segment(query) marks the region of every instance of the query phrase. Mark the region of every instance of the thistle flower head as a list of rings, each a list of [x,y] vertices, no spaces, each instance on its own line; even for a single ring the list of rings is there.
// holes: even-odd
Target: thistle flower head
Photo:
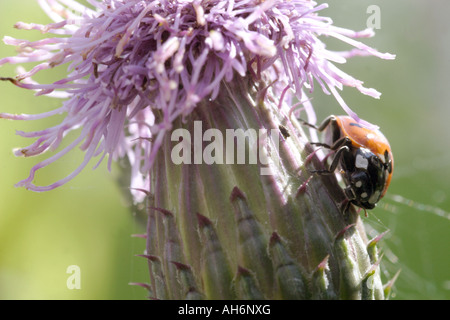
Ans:
[[[0,59],[0,64],[39,63],[30,70],[22,72],[14,78],[2,77],[20,87],[35,90],[36,94],[66,99],[60,108],[39,115],[1,114],[2,118],[25,120],[39,119],[62,113],[67,115],[59,125],[40,131],[18,134],[37,139],[34,143],[15,152],[20,156],[31,156],[58,149],[63,138],[69,131],[82,127],[81,133],[70,145],[33,167],[28,178],[17,184],[35,191],[50,190],[64,184],[78,174],[94,156],[115,158],[127,155],[133,165],[132,186],[145,185],[146,176],[153,163],[165,134],[171,130],[175,119],[186,117],[204,99],[214,100],[222,89],[221,84],[237,77],[247,77],[266,81],[280,104],[293,105],[292,100],[306,101],[305,89],[312,92],[315,80],[325,92],[333,94],[346,112],[357,118],[336,91],[344,86],[353,86],[365,94],[378,97],[378,91],[363,87],[362,83],[337,68],[333,63],[344,63],[346,58],[355,55],[373,55],[387,59],[394,58],[389,54],[383,54],[353,39],[373,35],[371,30],[355,32],[333,26],[331,19],[321,16],[317,13],[328,6],[307,0],[283,1],[240,0],[236,1],[213,0],[209,1],[165,1],[119,0],[89,1],[92,7],[88,8],[74,1],[40,0],[40,5],[54,22],[47,25],[18,22],[15,27],[21,29],[36,29],[53,36],[34,42],[5,37],[4,42],[19,49],[18,56]],[[36,171],[59,159],[78,145],[85,153],[85,159],[76,170],[63,179],[48,186],[36,186],[33,182]],[[36,73],[62,65],[69,67],[67,77],[49,84],[35,83],[32,78]],[[326,49],[318,36],[332,36],[355,47],[347,52],[334,52]],[[310,120],[314,122],[314,113],[309,104],[305,104]]]
[[[17,23],[16,28],[36,29],[54,36],[33,42],[5,37],[4,42],[19,48],[18,56],[0,59],[0,64],[37,62],[37,66],[14,77],[1,77],[20,87],[35,90],[36,94],[65,99],[60,108],[38,115],[0,114],[1,118],[24,120],[40,119],[62,113],[66,115],[61,124],[43,130],[18,134],[37,139],[31,145],[16,151],[17,155],[30,156],[57,150],[52,156],[33,167],[28,178],[17,184],[35,191],[51,190],[71,180],[95,157],[114,159],[123,157],[129,160],[132,192],[136,203],[147,201],[147,249],[143,257],[148,259],[151,281],[147,287],[152,298],[286,298],[383,298],[379,270],[379,260],[374,242],[367,248],[364,230],[354,208],[342,213],[345,196],[334,176],[311,176],[306,167],[323,167],[294,116],[304,109],[310,122],[315,122],[315,114],[307,95],[313,93],[316,83],[326,94],[332,94],[345,111],[362,125],[373,126],[357,117],[337,93],[345,86],[355,87],[362,93],[378,98],[380,94],[334,66],[355,55],[371,55],[390,60],[394,55],[379,52],[354,39],[373,36],[371,29],[357,32],[333,26],[331,19],[321,16],[320,11],[328,6],[307,0],[212,0],[208,1],[192,0],[154,1],[144,0],[89,0],[90,9],[72,0],[39,0],[40,5],[54,22],[47,25]],[[179,128],[195,134],[197,120],[212,134],[229,130],[276,130],[274,135],[259,135],[264,140],[256,143],[258,151],[273,161],[241,166],[232,164],[215,165],[199,162],[189,165],[175,164],[171,155],[173,141],[169,135]],[[68,176],[48,186],[34,185],[35,173],[77,147],[85,151],[84,161]],[[68,77],[49,84],[39,84],[31,79],[37,72],[63,65],[68,67]],[[321,36],[333,37],[350,45],[350,50],[343,52],[329,51],[321,40]],[[66,148],[58,149],[67,133],[80,127],[79,135]],[[224,151],[216,144],[211,144],[216,157]],[[196,147],[188,143],[185,151],[190,154]],[[261,168],[270,170],[270,175],[259,174]],[[247,148],[253,144],[244,139]]]

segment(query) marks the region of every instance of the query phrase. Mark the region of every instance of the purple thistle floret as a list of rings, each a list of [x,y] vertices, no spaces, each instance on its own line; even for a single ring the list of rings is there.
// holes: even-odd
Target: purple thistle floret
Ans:
[[[59,125],[36,132],[17,132],[22,136],[37,139],[29,146],[16,151],[16,155],[31,156],[58,149],[64,137],[69,131],[81,128],[79,136],[67,146],[33,167],[28,178],[17,184],[33,191],[47,191],[62,185],[77,175],[93,157],[100,156],[99,164],[107,155],[110,163],[117,158],[127,156],[132,164],[132,188],[146,187],[149,178],[148,174],[165,134],[171,130],[175,119],[189,115],[199,102],[205,99],[216,99],[223,81],[231,81],[236,77],[250,76],[270,83],[275,96],[280,97],[279,104],[295,105],[295,100],[307,101],[306,92],[312,92],[316,81],[325,93],[334,95],[338,102],[346,112],[362,123],[337,93],[345,86],[355,87],[364,94],[377,98],[379,94],[376,90],[363,87],[362,82],[341,71],[332,63],[345,63],[346,58],[357,55],[370,55],[392,60],[393,55],[379,52],[353,39],[373,36],[372,30],[357,32],[333,26],[331,19],[319,16],[317,12],[327,7],[308,0],[278,1],[232,0],[191,1],[105,0],[101,1],[87,0],[93,8],[88,8],[73,0],[38,0],[41,7],[54,22],[48,25],[17,23],[15,27],[21,29],[35,29],[55,36],[33,42],[5,37],[4,43],[18,47],[20,52],[17,56],[0,59],[0,65],[40,62],[33,68],[13,78],[1,77],[20,87],[37,91],[37,95],[43,95],[65,99],[61,107],[50,112],[34,115],[0,113],[1,118],[20,120],[36,120],[59,114],[67,114]],[[38,186],[33,183],[37,171],[60,158],[76,147],[85,151],[84,161],[68,176],[48,186]],[[31,79],[37,72],[68,64],[68,76],[51,84],[38,84]],[[351,45],[353,49],[343,52],[328,51],[319,36],[333,37]],[[304,107],[311,122],[315,121],[314,111],[307,102]]]

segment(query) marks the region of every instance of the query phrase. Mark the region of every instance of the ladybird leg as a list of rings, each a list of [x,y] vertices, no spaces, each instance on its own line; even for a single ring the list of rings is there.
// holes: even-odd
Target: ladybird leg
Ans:
[[[319,142],[310,142],[311,145],[322,147],[329,149],[331,149],[331,146],[328,144],[323,143]]]
[[[343,146],[339,148],[334,157],[330,166],[329,171],[334,172],[336,169],[337,165],[338,165],[344,151],[345,152],[350,152],[350,150],[348,146]]]
[[[342,210],[343,215],[344,214],[348,214],[350,210],[352,203],[352,202],[356,197],[350,187],[348,187],[344,189],[345,198],[339,205]]]
[[[352,203],[350,199],[347,198],[343,200],[340,204],[341,205],[339,205],[342,210],[342,213],[345,214],[349,213],[349,211],[351,207]]]
[[[300,118],[298,118],[296,119],[304,125],[314,129],[318,130],[318,127],[317,126],[306,121]]]
[[[348,146],[342,146],[342,147],[338,149],[336,153],[328,170],[327,169],[323,170],[312,170],[309,172],[314,173],[321,175],[325,175],[334,173],[339,163],[342,156],[343,152],[349,152],[350,150]]]
[[[331,151],[332,150],[338,150],[345,146],[347,146],[351,145],[351,141],[348,137],[344,136],[333,143],[334,144],[330,146]]]
[[[319,142],[310,142],[311,145],[319,146],[324,147],[328,149],[335,150],[337,150],[343,146],[352,144],[348,137],[342,137],[333,143],[333,145],[331,145]]]
[[[336,117],[333,115],[330,116],[324,119],[322,123],[317,127],[317,130],[321,132],[322,131],[327,127],[329,126],[331,122],[335,122],[336,121]]]
[[[350,201],[356,199],[356,196],[354,192],[350,186],[347,186],[347,187],[343,189],[347,199]]]
[[[336,120],[335,116],[331,115],[323,120],[321,124],[318,126],[317,126],[306,121],[300,118],[298,118],[296,119],[302,123],[302,124],[317,130],[321,132],[322,131],[332,122],[333,122]]]

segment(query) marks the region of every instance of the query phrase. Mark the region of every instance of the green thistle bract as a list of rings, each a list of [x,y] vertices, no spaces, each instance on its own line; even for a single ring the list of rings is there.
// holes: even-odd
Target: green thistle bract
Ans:
[[[345,196],[335,177],[308,174],[310,170],[324,167],[304,137],[301,126],[268,102],[254,102],[250,97],[259,93],[256,83],[250,84],[238,80],[223,85],[224,89],[215,100],[202,102],[190,116],[176,126],[194,132],[194,121],[202,121],[204,130],[215,128],[223,132],[232,128],[245,130],[267,128],[276,129],[278,142],[271,141],[271,134],[257,151],[268,153],[277,152],[276,161],[265,166],[261,164],[203,164],[174,165],[169,151],[180,141],[172,141],[168,135],[164,141],[151,173],[152,178],[151,193],[148,197],[147,253],[160,259],[148,259],[152,276],[150,297],[157,298],[263,299],[340,299],[384,298],[380,277],[375,241],[368,244],[359,215],[352,209],[342,213]],[[163,282],[155,271],[156,265],[163,265]],[[158,296],[159,284],[168,289],[165,296]],[[279,129],[280,124],[287,128],[289,136],[285,137]],[[263,167],[271,169],[271,175],[261,175]],[[189,273],[189,286],[185,280],[185,272]],[[247,141],[247,151],[252,144]],[[174,263],[185,267],[176,268]]]

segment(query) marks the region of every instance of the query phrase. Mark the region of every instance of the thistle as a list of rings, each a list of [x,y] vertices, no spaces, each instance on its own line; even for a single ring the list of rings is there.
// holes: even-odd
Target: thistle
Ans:
[[[391,60],[393,55],[379,52],[354,39],[373,36],[371,29],[357,32],[333,26],[331,19],[318,15],[327,5],[305,0],[283,1],[225,1],[147,1],[89,0],[90,9],[74,1],[40,0],[40,4],[54,22],[47,25],[16,23],[18,29],[36,29],[56,36],[33,42],[4,37],[5,44],[18,46],[19,56],[0,59],[0,66],[7,63],[39,62],[35,67],[16,76],[0,78],[43,95],[65,99],[60,109],[37,115],[0,114],[3,119],[34,120],[63,113],[67,115],[59,125],[39,131],[18,134],[36,139],[30,146],[15,151],[19,156],[32,156],[49,151],[55,154],[31,168],[30,176],[17,185],[37,192],[51,190],[71,180],[95,157],[108,158],[108,163],[120,158],[127,161],[122,173],[129,177],[130,194],[136,207],[144,208],[147,224],[145,257],[148,261],[150,277],[147,287],[149,297],[157,299],[384,299],[377,244],[378,239],[368,242],[359,213],[352,207],[344,211],[346,198],[335,176],[314,175],[310,172],[324,167],[323,151],[314,149],[309,142],[318,140],[317,133],[313,129],[307,134],[297,119],[302,113],[312,124],[316,120],[310,99],[316,82],[325,93],[333,95],[346,113],[365,126],[374,126],[357,117],[338,94],[344,86],[354,87],[364,94],[377,98],[380,94],[337,68],[333,63],[342,63],[354,55],[370,55]],[[77,146],[86,152],[84,161],[68,176],[48,186],[38,186],[33,183],[37,171],[64,156]],[[50,84],[40,84],[31,79],[36,73],[63,65],[69,66],[67,77]],[[350,45],[352,49],[341,53],[328,50],[318,36],[333,37]],[[80,135],[64,149],[58,149],[66,133],[81,127]]]

